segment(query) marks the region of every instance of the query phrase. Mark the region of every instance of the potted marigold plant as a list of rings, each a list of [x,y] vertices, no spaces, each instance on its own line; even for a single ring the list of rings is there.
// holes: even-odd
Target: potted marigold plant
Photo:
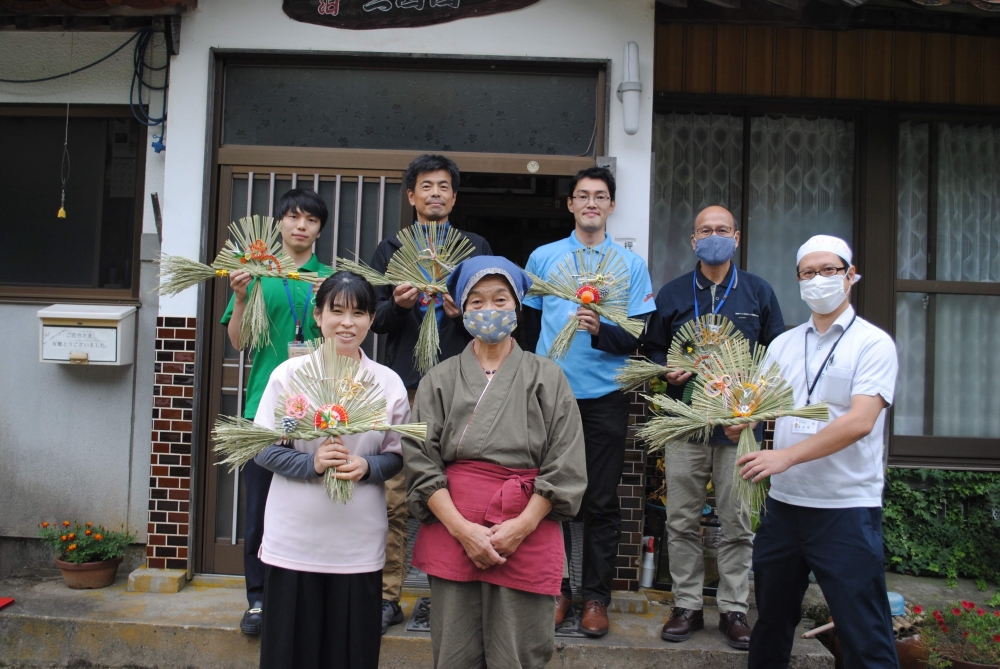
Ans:
[[[135,536],[124,531],[110,531],[102,526],[87,522],[82,526],[67,520],[60,523],[41,522],[39,535],[57,554],[55,564],[61,571],[67,586],[73,589],[89,589],[107,587],[113,583],[119,566],[123,560],[126,547],[135,540]]]
[[[970,601],[963,600],[944,610],[935,610],[932,614],[933,621],[926,622],[921,635],[929,651],[929,667],[950,667],[954,669],[983,669],[1000,667],[1000,610],[988,611]]]

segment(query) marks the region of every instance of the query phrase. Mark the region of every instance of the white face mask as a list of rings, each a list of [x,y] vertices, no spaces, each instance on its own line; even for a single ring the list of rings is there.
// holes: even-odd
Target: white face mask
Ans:
[[[818,275],[807,281],[800,282],[800,295],[814,313],[821,314],[828,314],[837,309],[847,298],[847,293],[844,288],[844,275],[837,275],[826,277]]]

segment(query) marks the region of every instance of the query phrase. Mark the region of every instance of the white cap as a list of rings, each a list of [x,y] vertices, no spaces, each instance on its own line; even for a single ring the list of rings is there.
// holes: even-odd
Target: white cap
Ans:
[[[831,252],[844,259],[850,266],[852,263],[852,251],[845,241],[837,237],[826,235],[815,235],[805,242],[798,250],[796,258],[796,266],[800,263],[803,257],[808,254],[815,252]]]

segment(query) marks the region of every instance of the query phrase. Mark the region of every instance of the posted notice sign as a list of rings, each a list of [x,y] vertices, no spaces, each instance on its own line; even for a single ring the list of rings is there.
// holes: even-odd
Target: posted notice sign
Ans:
[[[86,353],[91,362],[117,362],[117,341],[118,329],[114,327],[87,327],[56,325],[43,325],[42,344],[42,360],[61,361],[69,361],[72,353]]]

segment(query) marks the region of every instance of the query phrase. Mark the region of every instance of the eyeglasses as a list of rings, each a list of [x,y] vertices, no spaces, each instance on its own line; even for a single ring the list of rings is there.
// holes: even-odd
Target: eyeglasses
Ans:
[[[810,270],[797,271],[797,276],[799,281],[807,281],[813,279],[818,274],[824,277],[831,277],[836,275],[843,270],[845,272],[850,268],[846,266],[840,267],[827,266],[818,271]]]
[[[732,237],[735,233],[734,229],[727,227],[715,229],[706,227],[695,230],[695,237],[698,239],[706,239],[714,234],[723,237]]]
[[[611,200],[609,195],[603,193],[599,193],[594,195],[580,194],[573,195],[572,198],[576,203],[583,205],[593,199],[595,203],[601,206],[608,204]]]

